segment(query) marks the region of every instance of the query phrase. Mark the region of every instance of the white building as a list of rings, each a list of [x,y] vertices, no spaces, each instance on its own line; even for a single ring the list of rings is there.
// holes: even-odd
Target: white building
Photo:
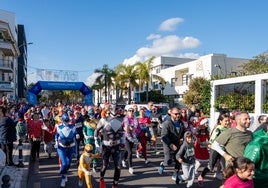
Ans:
[[[17,86],[17,80],[18,75],[16,73],[18,72],[17,59],[18,55],[19,57],[19,50],[17,44],[18,29],[17,26],[15,18],[15,14],[7,11],[1,10],[0,11],[0,98],[4,95],[8,96],[9,99],[16,99],[14,98],[18,95]]]
[[[192,78],[199,77],[203,77],[207,79],[211,79],[212,77],[223,78],[230,75],[240,75],[243,73],[239,72],[239,66],[249,61],[248,59],[227,57],[225,54],[218,54],[214,53],[199,57],[198,59],[183,58],[173,57],[163,57],[165,56],[156,57],[153,61],[153,66],[151,74],[159,75],[166,80],[166,84],[164,88],[158,81],[154,80],[150,83],[149,90],[160,90],[165,96],[175,98],[174,103],[178,103],[182,100],[184,93],[188,90],[188,86]],[[140,97],[140,93],[145,92],[145,85],[140,91],[138,87],[133,91],[131,95],[133,100],[139,102]],[[112,90],[110,95],[111,101],[115,101],[115,90]],[[125,98],[127,99],[127,94],[125,94]]]
[[[160,76],[164,78],[166,82],[165,89],[160,85],[158,81],[152,81],[150,88],[158,90],[163,90],[162,93],[166,96],[171,97],[171,96],[175,97],[175,102],[179,102],[183,97],[184,93],[188,90],[188,85],[191,79],[195,77],[203,77],[207,79],[211,79],[214,76],[221,78],[234,74],[237,75],[241,74],[239,71],[239,66],[249,61],[248,59],[236,58],[227,57],[225,54],[209,54],[201,57],[197,59],[193,59],[170,57],[158,57],[154,59],[152,73]],[[145,91],[143,90],[141,91],[136,91],[135,97],[138,98],[138,93]]]

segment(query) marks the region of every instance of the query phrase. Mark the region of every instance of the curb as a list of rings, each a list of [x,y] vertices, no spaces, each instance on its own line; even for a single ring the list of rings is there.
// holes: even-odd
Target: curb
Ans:
[[[31,147],[29,143],[23,143],[23,147],[22,151],[23,157],[23,167],[12,166],[8,166],[0,167],[0,183],[2,186],[2,177],[5,175],[9,175],[10,179],[9,184],[10,184],[10,188],[26,188],[27,186],[29,170],[30,149],[30,147]],[[16,141],[15,143],[14,141],[13,160],[13,161],[15,164],[19,164],[19,152],[18,141]]]

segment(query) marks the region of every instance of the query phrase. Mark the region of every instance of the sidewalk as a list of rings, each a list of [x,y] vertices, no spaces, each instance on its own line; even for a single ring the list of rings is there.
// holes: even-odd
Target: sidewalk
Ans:
[[[9,175],[10,177],[10,188],[25,188],[27,187],[28,173],[29,166],[30,152],[30,144],[28,143],[23,143],[23,151],[22,149],[23,155],[23,162],[24,166],[19,168],[15,166],[10,166],[0,167],[0,185],[2,185],[2,177],[5,175]],[[13,158],[13,162],[16,164],[20,163],[19,162],[19,151],[17,145],[18,147],[18,142],[14,142]]]

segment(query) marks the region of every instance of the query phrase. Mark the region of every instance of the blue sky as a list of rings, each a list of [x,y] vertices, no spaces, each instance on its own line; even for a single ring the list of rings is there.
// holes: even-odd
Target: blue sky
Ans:
[[[17,23],[24,25],[28,42],[35,43],[28,46],[28,70],[29,76],[38,69],[69,70],[78,71],[80,81],[91,84],[95,68],[100,70],[105,63],[112,68],[124,62],[130,62],[143,61],[152,56],[164,55],[182,57],[196,57],[212,53],[223,53],[230,57],[251,58],[268,50],[268,28],[267,23],[268,13],[267,9],[268,1],[264,0],[192,0],[0,0],[0,9],[15,13]]]

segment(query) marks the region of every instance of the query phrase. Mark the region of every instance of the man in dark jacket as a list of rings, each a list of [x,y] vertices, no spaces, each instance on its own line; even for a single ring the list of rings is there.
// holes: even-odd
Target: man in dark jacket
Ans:
[[[0,106],[0,141],[1,149],[5,152],[6,156],[6,164],[9,166],[14,166],[13,159],[12,160],[13,146],[13,142],[16,141],[16,125],[15,123],[10,117],[6,116],[7,110],[4,106]]]
[[[177,161],[175,156],[179,149],[183,139],[184,130],[184,126],[183,123],[180,118],[181,118],[181,113],[179,109],[175,107],[174,107],[170,109],[170,120],[166,120],[163,124],[162,127],[161,136],[163,144],[164,155],[164,159],[163,163],[162,161],[158,170],[159,174],[162,174],[165,168],[165,166],[171,165],[173,158],[175,162],[175,171],[172,177],[172,178],[175,182],[177,175],[177,174],[180,169],[181,164]],[[172,155],[172,160],[170,156],[170,155]]]

